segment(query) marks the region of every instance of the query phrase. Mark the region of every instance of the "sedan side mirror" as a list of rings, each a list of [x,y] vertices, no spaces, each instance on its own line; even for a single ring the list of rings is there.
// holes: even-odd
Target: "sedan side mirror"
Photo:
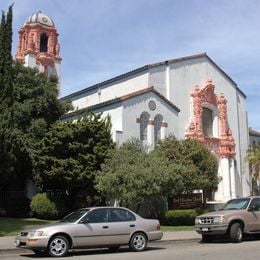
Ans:
[[[84,224],[89,223],[89,218],[84,218],[80,220],[79,223],[80,224]]]

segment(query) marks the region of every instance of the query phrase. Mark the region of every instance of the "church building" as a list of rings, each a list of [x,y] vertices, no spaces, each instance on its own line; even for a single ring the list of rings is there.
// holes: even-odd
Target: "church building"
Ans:
[[[250,195],[251,189],[248,163],[245,159],[249,143],[246,104],[246,96],[238,87],[234,80],[229,77],[206,53],[173,59],[143,66],[131,71],[70,94],[62,98],[63,101],[71,101],[75,109],[64,116],[64,120],[77,118],[78,114],[88,111],[103,112],[103,116],[110,115],[112,124],[111,133],[114,141],[120,144],[133,137],[140,139],[143,144],[153,149],[158,142],[168,136],[173,134],[177,139],[191,138],[203,142],[212,152],[218,160],[218,174],[221,180],[217,190],[213,195],[213,201],[225,201],[232,198]],[[40,71],[45,71],[60,77],[60,62],[58,36],[54,23],[48,16],[38,12],[27,19],[25,23],[19,32],[20,38],[16,58],[23,61],[27,66],[38,67]]]

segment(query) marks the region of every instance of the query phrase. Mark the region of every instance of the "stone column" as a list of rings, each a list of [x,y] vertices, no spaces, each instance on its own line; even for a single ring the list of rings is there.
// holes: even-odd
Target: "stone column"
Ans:
[[[154,148],[154,120],[149,119],[147,129],[147,141],[148,149],[151,150]]]
[[[231,198],[236,198],[236,186],[235,171],[235,167],[234,158],[230,158],[232,159],[229,159],[230,171],[230,178],[231,194]]]
[[[229,159],[227,158],[221,158],[221,165],[223,176],[222,174],[223,188],[224,192],[223,193],[223,199],[225,200],[229,200],[231,197],[231,189],[230,176],[230,172]]]

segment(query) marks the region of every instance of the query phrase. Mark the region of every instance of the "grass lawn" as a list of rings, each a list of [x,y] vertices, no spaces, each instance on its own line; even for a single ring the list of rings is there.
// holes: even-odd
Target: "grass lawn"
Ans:
[[[55,221],[42,220],[30,218],[14,218],[0,217],[0,237],[7,236],[13,236],[19,234],[20,231],[26,228],[29,228],[36,225],[47,224],[55,222]]]

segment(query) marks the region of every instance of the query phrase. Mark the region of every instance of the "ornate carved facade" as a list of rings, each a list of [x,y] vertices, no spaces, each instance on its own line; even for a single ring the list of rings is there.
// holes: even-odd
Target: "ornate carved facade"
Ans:
[[[185,137],[198,140],[204,143],[209,149],[213,151],[219,156],[223,158],[233,158],[235,155],[235,143],[230,128],[228,128],[227,107],[227,101],[223,93],[218,97],[214,92],[215,85],[214,87],[211,80],[208,80],[205,85],[201,88],[197,85],[191,95],[193,103],[193,119],[188,127]],[[218,126],[217,136],[208,136],[203,132],[202,115],[203,111],[203,107],[207,107],[209,105],[214,108],[217,113]]]

